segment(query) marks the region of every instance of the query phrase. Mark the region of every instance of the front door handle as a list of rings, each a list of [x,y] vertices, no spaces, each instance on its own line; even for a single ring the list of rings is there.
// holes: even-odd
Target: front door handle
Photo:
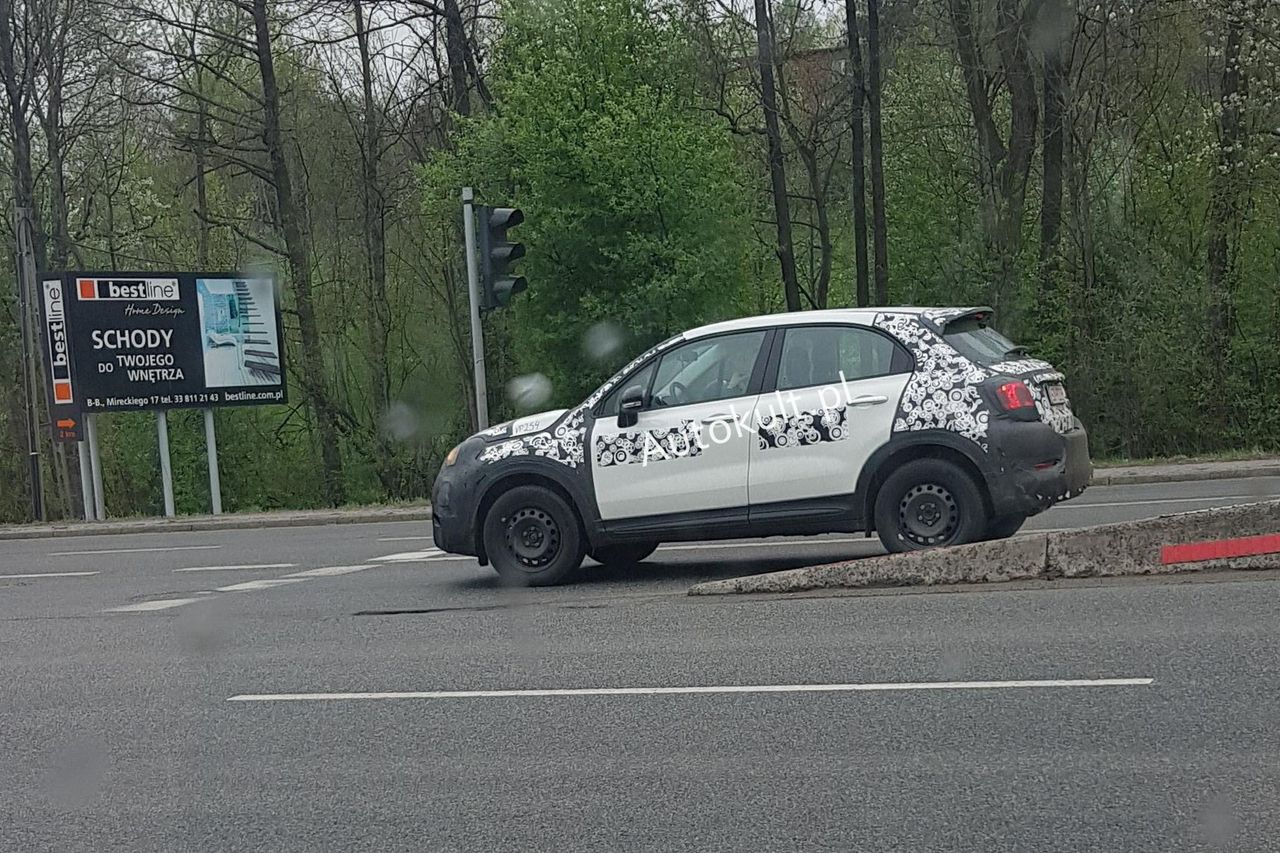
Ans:
[[[887,402],[888,397],[881,395],[864,395],[853,397],[848,403],[854,406],[877,405]]]
[[[706,424],[711,424],[721,422],[730,421],[734,419],[734,415],[730,413],[719,413],[706,416],[701,419],[701,423]]]

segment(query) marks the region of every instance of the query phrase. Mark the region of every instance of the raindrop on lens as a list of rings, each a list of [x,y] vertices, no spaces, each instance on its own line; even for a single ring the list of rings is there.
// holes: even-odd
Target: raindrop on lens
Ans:
[[[608,321],[602,321],[591,326],[583,336],[583,351],[588,358],[598,362],[606,361],[619,351],[624,341],[625,336],[622,329],[616,324]]]
[[[513,378],[507,385],[507,397],[517,409],[525,411],[533,410],[543,405],[550,399],[552,391],[552,384],[546,376],[540,373],[534,373]]]

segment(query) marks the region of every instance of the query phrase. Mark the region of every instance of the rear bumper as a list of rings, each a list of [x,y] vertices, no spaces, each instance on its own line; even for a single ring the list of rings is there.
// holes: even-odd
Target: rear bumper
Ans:
[[[1071,431],[1061,435],[1041,422],[998,422],[991,425],[989,451],[997,470],[987,475],[994,515],[1034,515],[1061,501],[1070,499],[1085,491],[1092,474],[1087,432],[1077,419]]]

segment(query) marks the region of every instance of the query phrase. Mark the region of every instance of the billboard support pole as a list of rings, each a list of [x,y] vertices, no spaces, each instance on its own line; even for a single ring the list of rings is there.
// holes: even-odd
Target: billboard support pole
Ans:
[[[203,409],[206,444],[212,513],[217,515],[222,513],[222,506],[214,415],[211,408]]]
[[[157,411],[157,429],[165,513],[166,517],[173,517],[175,513],[168,431],[167,412],[162,409]]]
[[[84,521],[94,520],[96,516],[96,507],[93,482],[93,474],[91,468],[88,445],[84,440],[76,442],[78,455]]]
[[[87,414],[85,420],[91,475],[94,497],[93,501],[94,511],[94,518],[99,521],[105,521],[106,519],[101,460],[97,429],[97,415]]]
[[[36,377],[38,352],[31,320],[31,301],[34,296],[36,275],[31,221],[32,213],[30,208],[15,205],[15,230],[18,268],[16,281],[20,322],[21,346],[23,354],[23,383],[27,414],[26,431],[33,521],[44,521],[43,486],[39,457],[38,428],[38,405],[35,394],[38,383]]]
[[[463,187],[462,192],[463,213],[471,331],[477,430],[484,430],[488,425],[487,385],[485,370],[483,335],[480,317],[480,300],[476,251],[476,234],[474,216],[474,192],[472,187]]]

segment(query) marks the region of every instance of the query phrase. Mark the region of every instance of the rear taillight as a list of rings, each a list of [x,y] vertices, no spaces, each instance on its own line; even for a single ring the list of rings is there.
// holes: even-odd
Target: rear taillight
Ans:
[[[1035,407],[1035,402],[1029,388],[1023,380],[1012,380],[999,385],[995,390],[997,399],[1006,412],[1012,412]]]

